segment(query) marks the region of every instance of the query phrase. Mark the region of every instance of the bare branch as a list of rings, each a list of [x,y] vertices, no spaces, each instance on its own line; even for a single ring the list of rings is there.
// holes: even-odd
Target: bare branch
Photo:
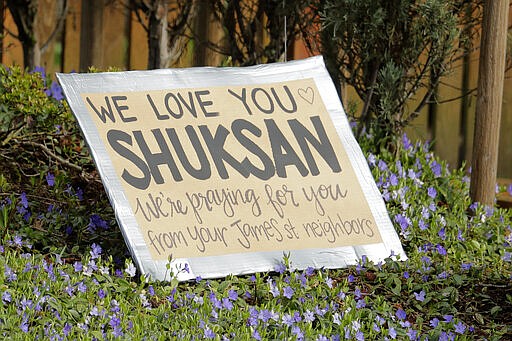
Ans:
[[[36,147],[42,150],[48,155],[56,160],[60,163],[67,167],[72,168],[79,171],[83,171],[83,168],[73,163],[72,163],[56,154],[46,146],[42,144],[36,142],[30,141],[24,141],[12,140],[23,145],[27,145],[31,146]]]
[[[69,4],[67,0],[62,0],[63,2],[61,13],[59,14],[57,24],[56,24],[54,29],[48,38],[46,42],[41,45],[41,53],[44,53],[47,49],[49,45],[55,38],[57,34],[61,32],[62,29],[66,19],[69,8]]]

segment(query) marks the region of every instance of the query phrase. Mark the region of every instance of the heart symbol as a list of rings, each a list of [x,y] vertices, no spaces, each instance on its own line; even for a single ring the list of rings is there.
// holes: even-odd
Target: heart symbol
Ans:
[[[314,98],[314,92],[312,88],[311,87],[307,87],[306,89],[299,88],[298,91],[298,95],[310,104],[313,104]]]

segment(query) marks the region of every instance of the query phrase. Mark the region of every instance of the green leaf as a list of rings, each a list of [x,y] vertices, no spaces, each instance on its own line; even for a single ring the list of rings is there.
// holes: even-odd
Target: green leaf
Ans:
[[[401,286],[402,288],[401,280],[399,278],[395,277],[393,280],[393,286],[391,288],[392,292],[396,295],[399,296],[401,292]]]
[[[495,307],[491,308],[490,312],[492,316],[493,315],[494,316],[495,315],[501,311],[502,311],[502,308],[499,306],[493,306]]]

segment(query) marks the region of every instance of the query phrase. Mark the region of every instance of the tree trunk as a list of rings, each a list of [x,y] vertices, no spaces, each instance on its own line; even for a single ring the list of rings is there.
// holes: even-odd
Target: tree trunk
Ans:
[[[209,38],[210,15],[209,8],[207,1],[203,0],[199,0],[197,3],[197,15],[194,21],[195,26],[194,33],[195,38],[194,51],[194,66],[204,66],[208,64],[207,59],[207,52],[208,50],[206,42],[208,42]]]
[[[102,37],[103,25],[104,0],[83,0],[82,3],[80,43],[80,58],[79,67],[81,72],[87,72],[90,66],[102,66],[102,47],[103,41]]]
[[[4,28],[5,16],[5,2],[2,0],[0,0],[0,14],[1,16],[0,21],[1,19],[0,26],[0,63],[3,63],[3,57],[4,43],[3,45],[5,26]]]
[[[7,4],[18,30],[18,38],[22,45],[23,49],[24,66],[26,69],[33,70],[35,66],[40,66],[40,50],[38,40],[36,34],[36,23],[39,1],[37,0],[7,0]]]
[[[149,29],[148,36],[148,69],[155,69],[166,68],[165,64],[167,59],[168,43],[169,39],[168,34],[168,21],[167,17],[168,13],[168,5],[166,0],[159,0],[154,2],[152,9],[149,16],[149,21],[148,25]]]
[[[479,65],[478,93],[476,107],[476,116],[473,149],[472,172],[470,190],[472,202],[479,202],[485,205],[490,206],[494,204],[497,169],[500,123],[502,103],[505,64],[509,0],[485,0],[484,7]]]

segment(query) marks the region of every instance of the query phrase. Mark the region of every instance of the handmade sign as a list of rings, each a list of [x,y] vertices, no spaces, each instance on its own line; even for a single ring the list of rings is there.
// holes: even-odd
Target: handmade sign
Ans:
[[[318,267],[335,268],[355,263],[363,255],[374,261],[381,261],[392,253],[406,257],[362,153],[352,134],[334,86],[320,56],[304,60],[242,68],[200,68],[85,74],[58,74],[58,78],[86,139],[114,209],[127,244],[140,270],[155,279],[169,279],[170,269],[181,281],[199,276],[204,278],[271,270],[288,253],[294,268]]]

